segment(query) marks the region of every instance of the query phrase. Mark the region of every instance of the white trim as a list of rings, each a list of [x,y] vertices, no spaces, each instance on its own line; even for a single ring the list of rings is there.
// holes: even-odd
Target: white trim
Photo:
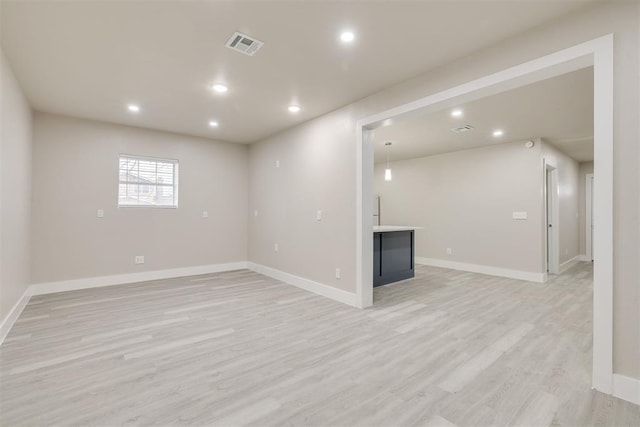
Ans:
[[[594,71],[594,175],[599,178],[594,183],[594,216],[598,221],[598,227],[594,229],[594,259],[598,260],[594,267],[593,352],[593,370],[592,383],[595,389],[608,394],[612,394],[613,368],[613,141],[613,105],[614,81],[613,34],[609,34],[498,72],[375,114],[357,121],[356,132],[356,303],[359,308],[371,305],[370,295],[372,285],[371,274],[373,266],[369,239],[372,222],[373,177],[370,171],[374,166],[368,162],[373,158],[373,148],[366,140],[366,132],[397,116],[435,111],[452,105],[464,96],[465,100],[477,99],[499,91],[524,85],[593,65]]]
[[[542,283],[546,281],[546,274],[501,268],[497,267],[475,264],[438,259],[418,257],[415,257],[415,264],[438,267],[477,273],[533,282]]]
[[[593,386],[597,390],[608,394],[612,394],[613,370],[613,190],[613,147],[614,143],[613,132],[614,109],[613,105],[614,83],[614,73],[613,34],[593,40],[594,74],[594,174],[598,179],[594,180],[593,197],[593,214],[599,224],[594,230],[593,238],[594,248],[593,259],[598,261],[594,264],[593,311]]]
[[[593,230],[593,222],[592,209],[593,205],[592,201],[594,177],[594,173],[588,173],[585,177],[585,240],[585,258],[589,261],[593,260],[592,246]]]
[[[305,290],[328,298],[351,306],[356,306],[356,295],[353,293],[297,276],[266,266],[250,262],[247,262],[247,268],[253,271]]]
[[[37,295],[107,286],[141,282],[147,281],[214,273],[243,269],[247,269],[247,261],[233,263],[205,265],[162,270],[149,271],[117,275],[94,277],[44,283],[34,284],[29,287],[30,295]]]
[[[356,125],[358,146],[356,164],[357,197],[356,206],[356,307],[365,308],[373,305],[373,238],[371,230],[373,229],[373,208],[371,201],[373,195],[363,191],[366,185],[372,188],[374,164],[373,131],[364,129],[360,121]],[[363,149],[364,145],[368,149]],[[366,286],[363,284],[371,284]]]
[[[640,379],[637,379],[618,374],[613,374],[613,396],[635,404],[640,406]]]
[[[561,274],[577,264],[577,263],[582,262],[581,255],[577,255],[572,258],[564,262],[559,265],[559,274]]]
[[[29,301],[31,297],[30,288],[27,288],[19,299],[14,305],[7,315],[2,321],[0,325],[0,345],[1,345],[16,321],[26,306]]]
[[[580,262],[588,262],[592,261],[586,256],[587,255],[581,254],[577,256],[577,257]]]

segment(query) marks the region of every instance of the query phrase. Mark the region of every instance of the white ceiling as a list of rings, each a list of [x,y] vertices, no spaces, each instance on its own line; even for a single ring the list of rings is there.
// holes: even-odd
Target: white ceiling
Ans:
[[[386,161],[388,153],[390,160],[415,158],[485,146],[540,137],[579,162],[593,160],[593,66],[467,103],[431,114],[403,119],[394,119],[394,124],[376,129],[374,133],[375,159],[378,163]],[[473,130],[463,133],[454,133],[450,129],[468,124],[474,126]],[[462,117],[452,117],[451,113],[455,108],[463,111]],[[492,135],[495,129],[503,129],[504,135],[498,138]],[[393,143],[390,148],[384,145],[389,141]]]
[[[2,47],[35,110],[190,134],[241,143],[250,143],[300,122],[325,113],[425,71],[583,7],[595,0],[552,1],[530,0],[488,0],[403,2],[239,1],[10,1],[2,0]],[[234,31],[242,31],[264,42],[264,47],[252,58],[224,48],[224,44]],[[341,45],[337,36],[346,27],[354,30],[357,38],[352,46]],[[215,95],[206,87],[216,81],[228,83],[230,90],[223,96]],[[295,116],[287,113],[287,105],[293,102],[301,104],[303,111]],[[135,116],[126,111],[128,102],[138,102],[143,110]],[[210,119],[217,119],[221,126],[214,130],[206,125]]]

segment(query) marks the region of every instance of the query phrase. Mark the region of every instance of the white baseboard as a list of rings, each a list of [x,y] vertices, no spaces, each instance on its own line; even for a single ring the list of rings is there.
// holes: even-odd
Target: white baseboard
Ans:
[[[424,265],[458,270],[503,277],[540,283],[544,283],[546,279],[546,274],[507,269],[489,266],[465,263],[431,258],[415,257],[415,263]]]
[[[0,325],[0,345],[1,345],[16,321],[26,306],[31,296],[30,290],[28,287],[23,294],[15,304],[12,308],[8,314],[2,321]]]
[[[613,396],[635,404],[640,406],[640,379],[637,379],[617,374],[613,374]]]
[[[171,269],[150,271],[117,275],[94,277],[52,282],[35,284],[30,286],[31,295],[37,295],[83,289],[140,282],[147,281],[214,273],[242,269],[247,269],[247,261],[242,261],[233,263],[205,265]]]
[[[342,290],[288,273],[258,264],[248,262],[248,268],[258,273],[268,276],[286,283],[314,293],[354,307],[356,306],[356,294]]]
[[[578,255],[560,264],[559,269],[559,274],[563,273],[575,265],[579,262],[581,262],[580,255]]]
[[[577,256],[577,257],[580,262],[589,262],[593,260],[589,259],[588,259],[586,255],[582,254],[580,255]]]

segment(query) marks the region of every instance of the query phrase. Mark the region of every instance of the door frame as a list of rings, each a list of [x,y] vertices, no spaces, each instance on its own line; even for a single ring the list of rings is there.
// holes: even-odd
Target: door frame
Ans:
[[[544,159],[544,211],[545,222],[543,232],[543,240],[545,243],[545,255],[544,259],[545,269],[545,273],[554,274],[559,274],[559,218],[558,195],[558,168],[547,159]],[[550,186],[553,190],[550,195],[547,193]],[[553,227],[548,227],[550,222]],[[549,211],[552,212],[549,218]]]
[[[593,212],[592,210],[593,206],[592,202],[594,178],[594,173],[587,173],[585,179],[585,257],[587,261],[594,261],[593,252]]]
[[[373,305],[372,271],[373,267],[372,211],[373,181],[373,130],[396,117],[413,113],[435,111],[452,106],[464,96],[466,100],[477,99],[512,88],[528,84],[589,66],[594,66],[594,174],[600,178],[594,184],[594,216],[598,218],[598,227],[594,230],[595,252],[593,298],[593,358],[592,385],[596,390],[609,394],[613,391],[613,152],[614,37],[612,33],[506,69],[374,114],[357,121],[356,132],[356,306],[363,308]]]

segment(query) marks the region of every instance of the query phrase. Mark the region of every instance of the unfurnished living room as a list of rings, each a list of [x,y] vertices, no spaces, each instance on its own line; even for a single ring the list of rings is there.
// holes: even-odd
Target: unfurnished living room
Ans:
[[[215,1],[106,1],[0,0],[1,73],[0,94],[0,425],[401,426],[640,426],[640,2],[635,0]]]

